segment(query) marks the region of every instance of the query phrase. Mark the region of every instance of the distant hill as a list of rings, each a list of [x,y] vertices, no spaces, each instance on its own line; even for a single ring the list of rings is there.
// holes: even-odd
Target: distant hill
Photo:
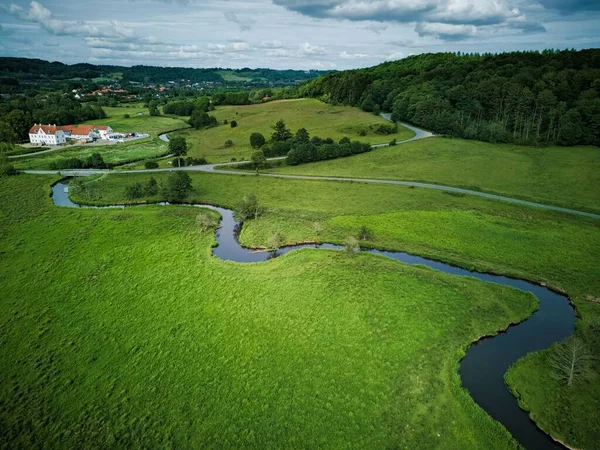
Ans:
[[[327,72],[318,71],[256,69],[188,68],[148,66],[139,66],[127,67],[108,65],[96,65],[84,63],[70,65],[57,62],[50,62],[38,59],[0,57],[0,76],[20,80],[39,80],[100,79],[118,79],[124,81],[147,83],[166,83],[173,81],[185,80],[194,83],[202,83],[206,82],[223,83],[292,84],[312,79]]]
[[[444,53],[419,55],[365,69],[326,74],[305,84],[300,89],[302,96],[317,97],[327,102],[358,106],[367,111],[391,111],[395,120],[403,120],[439,133],[492,142],[513,142],[523,144],[538,144],[557,143],[563,145],[587,144],[600,145],[600,49],[576,51],[517,52],[498,54],[462,54]]]

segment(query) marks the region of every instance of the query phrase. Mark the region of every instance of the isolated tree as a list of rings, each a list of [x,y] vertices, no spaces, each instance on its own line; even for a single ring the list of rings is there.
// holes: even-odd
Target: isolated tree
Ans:
[[[324,228],[321,222],[316,221],[312,223],[312,227],[315,234],[318,236],[324,231]]]
[[[286,141],[292,138],[292,133],[286,126],[284,120],[280,120],[271,128],[275,131],[272,134],[271,139],[275,142]]]
[[[554,347],[551,355],[554,372],[553,374],[554,378],[563,382],[570,387],[575,382],[580,379],[585,378],[589,375],[590,367],[590,356],[589,352],[580,338],[573,336],[566,341]]]
[[[373,234],[372,232],[367,226],[363,225],[360,229],[358,235],[358,240],[361,241],[369,241],[373,239]]]
[[[243,197],[237,207],[236,212],[238,216],[241,221],[258,218],[261,212],[261,208],[255,195],[256,194],[251,193]]]
[[[182,171],[177,171],[170,174],[163,189],[163,193],[168,202],[179,202],[183,200],[192,189],[192,184],[190,176],[186,173]]]
[[[150,116],[159,116],[160,114],[160,112],[158,108],[158,102],[155,100],[151,100],[148,106]]]
[[[343,242],[345,249],[347,255],[352,258],[353,257],[360,251],[360,248],[359,243],[356,238],[352,236],[348,236]]]
[[[226,148],[231,148],[233,145],[233,141],[229,139],[225,141],[224,146]]]
[[[258,149],[262,147],[264,145],[266,141],[264,136],[261,133],[255,132],[251,134],[250,139],[250,143],[253,148]]]
[[[185,137],[181,136],[176,136],[171,138],[169,142],[169,150],[173,155],[177,157],[179,168],[181,164],[181,157],[186,155],[189,148]]]
[[[238,124],[236,120],[232,120],[230,123],[230,127],[233,128],[237,127]]]
[[[259,169],[265,166],[267,160],[264,154],[261,150],[256,150],[251,156],[251,160],[254,167],[258,176],[259,173]]]
[[[284,238],[282,234],[280,232],[276,231],[277,232],[274,232],[269,236],[267,244],[270,249],[275,253],[276,253],[283,244],[284,242]]]

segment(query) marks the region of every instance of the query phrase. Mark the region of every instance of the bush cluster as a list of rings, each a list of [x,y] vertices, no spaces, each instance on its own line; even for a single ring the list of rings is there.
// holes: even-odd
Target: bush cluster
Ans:
[[[90,156],[83,160],[79,158],[68,158],[55,161],[50,164],[50,169],[53,170],[80,169],[87,169],[91,168],[96,169],[101,169],[108,168],[108,166],[105,162],[100,154],[96,152],[90,155]]]
[[[289,165],[296,165],[305,163],[333,159],[344,157],[371,151],[371,145],[367,143],[356,142],[350,142],[347,138],[342,140],[337,144],[325,143],[318,145],[311,142],[292,146],[292,148],[287,155],[286,162]]]
[[[125,195],[128,200],[132,200],[140,198],[146,196],[153,196],[158,194],[159,190],[157,181],[152,177],[144,184],[137,182],[130,184],[125,187]]]

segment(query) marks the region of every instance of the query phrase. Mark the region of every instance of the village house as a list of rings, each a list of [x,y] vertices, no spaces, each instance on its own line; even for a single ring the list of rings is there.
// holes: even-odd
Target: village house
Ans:
[[[66,143],[66,136],[63,130],[55,125],[40,125],[35,124],[29,131],[29,136],[31,144],[38,145],[58,145]]]
[[[31,144],[38,145],[58,145],[66,143],[67,139],[77,140],[86,142],[90,142],[97,139],[109,140],[109,136],[113,134],[113,130],[110,126],[92,125],[68,125],[64,126],[48,125],[47,126],[34,124],[34,126],[30,129],[29,134]]]

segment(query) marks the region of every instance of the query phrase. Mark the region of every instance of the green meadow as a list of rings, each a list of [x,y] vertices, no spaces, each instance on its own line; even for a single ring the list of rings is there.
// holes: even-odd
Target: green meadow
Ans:
[[[532,296],[513,289],[449,275],[363,253],[352,259],[341,252],[305,249],[268,262],[249,265],[225,262],[210,256],[215,231],[201,232],[197,224],[198,215],[215,213],[186,207],[151,207],[120,210],[80,210],[54,207],[49,196],[53,176],[23,175],[0,179],[0,276],[3,294],[0,303],[0,419],[2,448],[193,448],[208,447],[233,448],[518,448],[504,428],[484,413],[460,386],[457,365],[468,343],[528,316],[537,306]],[[194,197],[232,205],[243,190],[254,189],[265,180],[235,178],[224,187],[220,176],[194,175]],[[312,203],[306,193],[322,189],[307,181],[296,209],[300,230],[308,214],[326,220],[324,215],[341,213],[341,201],[331,214],[321,192]],[[264,219],[286,220],[276,205],[289,200],[290,189],[259,196],[270,208]],[[111,175],[92,182],[106,187],[107,199],[127,177]],[[249,223],[242,241],[259,241],[263,221]],[[364,213],[373,214],[384,205],[380,200]],[[331,230],[338,227],[333,215],[326,221]],[[347,203],[347,208],[355,208],[362,199]],[[534,220],[517,214],[514,220]]]
[[[248,159],[253,151],[249,142],[250,135],[254,132],[262,133],[269,140],[272,132],[271,127],[281,118],[294,133],[300,128],[306,128],[311,136],[330,137],[337,141],[346,136],[351,139],[374,144],[390,142],[394,138],[400,141],[412,137],[415,133],[400,126],[397,134],[385,136],[375,134],[370,126],[383,123],[390,124],[385,119],[352,107],[334,106],[312,99],[274,101],[256,105],[218,107],[209,114],[215,117],[220,123],[217,127],[201,130],[187,130],[177,133],[185,137],[192,147],[189,154],[194,157],[204,157],[210,162],[227,162],[234,158],[238,160]],[[224,126],[224,120],[237,122],[237,127],[233,128],[228,124]],[[233,147],[225,147],[226,140],[232,140]],[[366,134],[361,136],[361,131]]]
[[[361,244],[392,250],[402,250],[477,270],[510,275],[550,285],[568,293],[583,321],[600,321],[600,304],[589,300],[600,297],[599,267],[596,256],[600,253],[600,221],[536,208],[525,207],[466,195],[459,195],[426,189],[350,182],[311,181],[249,176],[231,176],[191,172],[195,190],[187,200],[233,207],[240,198],[250,192],[255,192],[266,211],[261,218],[246,223],[239,239],[244,245],[254,247],[266,246],[270,235],[281,232],[286,243],[317,241],[341,243],[347,235],[357,235],[363,224],[371,230],[374,239]],[[558,386],[552,379],[554,371],[548,357],[543,353],[524,358],[510,371],[507,380],[518,395],[522,406],[532,411],[532,415],[544,429],[564,442],[577,444],[577,448],[596,448],[600,431],[599,424],[581,411],[600,411],[600,386],[598,362],[593,363],[593,378],[579,382],[575,387]],[[99,204],[123,202],[125,185],[135,181],[143,181],[149,176],[140,174],[123,176],[110,175],[89,182],[94,197],[79,197],[80,201]],[[153,174],[159,181],[167,174]],[[598,346],[600,342],[590,341],[587,345]],[[315,228],[315,221],[321,225],[319,233]],[[161,197],[143,199],[154,202]]]
[[[189,127],[184,118],[172,116],[149,116],[148,109],[136,104],[136,105],[113,107],[103,107],[107,115],[107,118],[87,121],[86,124],[107,125],[112,127],[115,132],[130,132],[147,133],[154,137],[162,133]],[[130,118],[124,118],[124,114],[129,114]],[[140,111],[143,115],[137,116]]]
[[[67,146],[63,150],[29,157],[16,159],[11,162],[15,168],[22,170],[26,169],[43,170],[51,169],[53,163],[66,159],[73,158],[78,158],[83,160],[94,153],[99,153],[103,158],[105,162],[113,165],[124,164],[130,162],[159,157],[168,153],[168,144],[157,138],[152,139],[146,139],[123,143],[116,143],[108,145],[91,145],[71,147]]]
[[[294,166],[281,166],[268,171],[277,173],[418,181],[429,182],[483,191],[595,212],[600,212],[600,149],[595,147],[544,147],[520,146],[509,144],[493,144],[476,141],[436,137],[407,143],[400,146],[381,148],[371,152],[351,157]]]

